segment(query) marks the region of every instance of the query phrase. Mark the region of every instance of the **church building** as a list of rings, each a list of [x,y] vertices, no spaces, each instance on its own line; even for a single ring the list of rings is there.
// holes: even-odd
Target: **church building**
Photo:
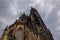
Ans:
[[[24,12],[23,15],[20,16],[18,20],[17,20],[11,25],[6,27],[2,35],[1,40],[54,40],[52,35],[50,31],[46,26],[43,21],[37,10],[35,8],[31,8],[29,16],[26,16]]]

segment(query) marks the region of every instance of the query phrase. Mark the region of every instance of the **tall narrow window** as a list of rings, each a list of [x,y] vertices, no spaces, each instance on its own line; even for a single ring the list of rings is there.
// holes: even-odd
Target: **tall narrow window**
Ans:
[[[18,40],[22,40],[23,34],[22,28],[19,28],[18,31]]]

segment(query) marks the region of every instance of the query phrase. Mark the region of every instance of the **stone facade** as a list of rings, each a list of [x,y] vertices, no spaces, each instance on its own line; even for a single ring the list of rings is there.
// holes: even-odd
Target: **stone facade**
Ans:
[[[51,33],[44,23],[38,12],[35,8],[31,8],[30,13],[29,17],[28,15],[27,17],[24,12],[23,14],[20,18],[19,16],[19,19],[14,22],[13,24],[8,27],[9,26],[6,27],[1,38],[1,40],[54,40],[52,34]]]

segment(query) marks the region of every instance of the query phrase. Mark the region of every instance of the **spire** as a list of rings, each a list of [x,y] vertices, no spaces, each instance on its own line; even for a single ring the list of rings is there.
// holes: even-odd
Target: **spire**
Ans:
[[[4,30],[5,31],[9,30],[8,29],[8,24]]]
[[[22,12],[20,12],[19,17],[19,19],[23,19],[22,18],[21,15],[22,17]]]
[[[22,16],[22,20],[26,18],[25,11]]]
[[[22,11],[19,16],[19,20],[22,20],[26,18],[25,12],[22,13]]]
[[[37,12],[38,13],[36,9],[32,7],[31,8],[30,12]]]

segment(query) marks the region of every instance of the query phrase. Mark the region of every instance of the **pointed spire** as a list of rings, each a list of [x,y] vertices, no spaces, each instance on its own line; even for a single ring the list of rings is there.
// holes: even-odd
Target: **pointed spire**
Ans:
[[[26,18],[25,11],[22,16],[22,20]]]
[[[32,6],[30,11],[38,11],[34,8]]]
[[[21,15],[22,17],[22,12],[20,12],[19,17],[19,19],[23,19],[22,18]]]
[[[4,30],[5,31],[7,31],[9,29],[8,26],[8,24]]]
[[[31,6],[30,15],[33,14],[38,14],[39,15],[38,11],[34,8],[32,7]]]

